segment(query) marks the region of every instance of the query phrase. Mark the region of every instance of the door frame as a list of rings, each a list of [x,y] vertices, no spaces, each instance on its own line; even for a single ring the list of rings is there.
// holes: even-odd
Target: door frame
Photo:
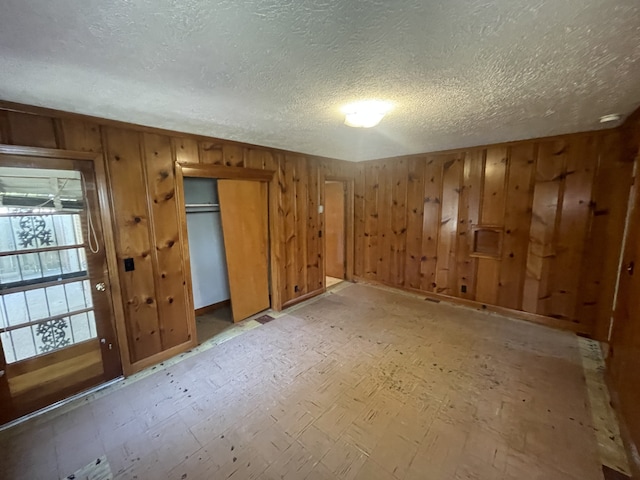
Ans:
[[[355,250],[354,227],[354,210],[355,206],[354,193],[354,179],[349,177],[329,175],[325,175],[322,182],[322,205],[325,206],[325,188],[326,182],[340,182],[344,184],[345,190],[345,281],[354,282],[354,266]],[[326,289],[326,235],[323,235],[322,248],[323,261],[322,264],[322,273],[323,289]],[[323,212],[322,223],[323,221],[322,229],[324,234],[325,225]]]
[[[105,250],[106,266],[106,279],[109,284],[108,291],[109,295],[108,302],[111,308],[112,318],[108,319],[113,329],[115,345],[117,351],[118,364],[110,365],[109,374],[116,378],[127,372],[130,365],[126,334],[125,323],[117,261],[110,203],[103,157],[101,153],[76,151],[59,149],[0,144],[0,155],[12,157],[27,167],[34,164],[28,158],[36,158],[41,161],[70,160],[92,162],[98,203],[96,207],[100,213],[103,242]],[[107,374],[107,368],[105,364],[105,374]]]
[[[278,265],[278,252],[280,247],[277,243],[277,206],[276,191],[272,183],[276,171],[259,169],[208,164],[185,163],[175,162],[176,193],[180,218],[182,242],[181,241],[182,254],[185,266],[186,279],[191,305],[193,305],[193,289],[187,227],[186,207],[184,195],[184,177],[257,181],[266,183],[267,188],[268,204],[267,212],[268,220],[270,279],[270,308],[278,311],[283,309],[282,298],[280,292],[281,282]],[[189,320],[192,324],[195,332],[195,310],[190,316]]]

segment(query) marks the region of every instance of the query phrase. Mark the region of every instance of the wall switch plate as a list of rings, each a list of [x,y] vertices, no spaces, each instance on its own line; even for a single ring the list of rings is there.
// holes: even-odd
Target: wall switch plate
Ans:
[[[321,214],[324,212],[324,207],[323,205],[319,205],[318,208],[318,213]]]
[[[135,270],[134,259],[132,258],[128,258],[124,259],[124,266],[125,272],[127,272]]]

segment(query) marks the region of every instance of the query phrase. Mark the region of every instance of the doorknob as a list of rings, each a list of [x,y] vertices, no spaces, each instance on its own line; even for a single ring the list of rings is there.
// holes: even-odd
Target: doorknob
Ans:
[[[106,290],[106,286],[104,282],[100,282],[95,285],[95,289],[100,292],[104,292]]]

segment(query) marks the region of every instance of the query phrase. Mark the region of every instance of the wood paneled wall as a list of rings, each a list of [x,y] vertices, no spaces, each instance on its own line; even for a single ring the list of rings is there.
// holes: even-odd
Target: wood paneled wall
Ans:
[[[609,130],[477,148],[372,161],[359,164],[356,176],[356,276],[392,286],[433,293],[521,311],[528,317],[556,325],[606,339],[608,332],[633,164],[621,154],[621,133]],[[472,254],[475,225],[489,226],[501,232],[502,246],[497,257]]]
[[[323,227],[322,215],[318,214],[318,206],[323,202],[325,174],[352,177],[356,167],[350,163],[214,139],[159,130],[30,107],[18,108],[12,105],[0,109],[0,143],[93,152],[104,157],[110,195],[124,313],[127,345],[123,346],[125,371],[131,372],[188,348],[195,340],[188,324],[192,303],[186,276],[188,269],[181,252],[187,241],[181,236],[183,215],[178,208],[173,162],[198,163],[275,170],[270,189],[276,193],[269,213],[277,217],[270,234],[276,237],[272,276],[279,279],[272,292],[273,307],[278,308],[323,291],[324,269],[322,239],[319,234]],[[134,272],[123,272],[124,258],[134,258]]]
[[[617,395],[616,404],[623,416],[629,440],[635,443],[636,450],[640,445],[640,385],[637,378],[640,371],[640,309],[638,300],[640,296],[640,189],[635,181],[633,192],[623,259],[613,325],[607,362],[611,383]],[[640,167],[640,111],[639,109],[623,127],[624,155],[631,160],[635,159],[636,177]],[[630,455],[630,459],[634,462],[635,474],[640,477],[640,466],[637,455]]]

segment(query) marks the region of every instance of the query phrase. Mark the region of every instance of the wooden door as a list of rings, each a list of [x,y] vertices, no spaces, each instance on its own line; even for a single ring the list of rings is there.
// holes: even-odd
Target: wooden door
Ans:
[[[235,323],[270,307],[268,269],[268,235],[267,182],[240,180],[218,180],[218,190],[230,292],[232,311]]]
[[[345,222],[345,186],[343,182],[325,182],[325,200],[324,213],[325,215],[326,275],[332,277],[345,279],[345,241],[346,237]]]
[[[3,374],[0,380],[0,422],[5,422],[49,405],[74,394],[119,376],[122,372],[112,319],[107,265],[93,164],[90,160],[45,159],[0,154],[0,288],[0,369]]]
[[[607,363],[617,392],[626,427],[632,439],[636,444],[640,444],[640,384],[638,380],[638,373],[640,369],[640,309],[637,304],[640,294],[640,190],[635,182],[631,192],[632,202],[620,273],[613,325],[611,333],[609,358]],[[640,163],[640,156],[637,161]]]

